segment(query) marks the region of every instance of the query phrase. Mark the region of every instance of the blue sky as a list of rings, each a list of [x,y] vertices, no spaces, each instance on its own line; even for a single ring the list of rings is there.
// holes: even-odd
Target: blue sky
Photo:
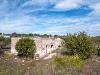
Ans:
[[[20,33],[31,33],[48,34],[53,34],[64,35],[68,33],[74,33],[80,31],[84,31],[91,35],[95,36],[100,35],[100,0],[0,0],[0,32],[9,33],[15,32]]]

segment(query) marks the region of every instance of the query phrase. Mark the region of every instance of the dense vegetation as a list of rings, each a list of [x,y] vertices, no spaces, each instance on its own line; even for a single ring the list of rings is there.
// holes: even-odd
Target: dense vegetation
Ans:
[[[31,57],[29,56],[33,57],[35,52],[35,47],[36,49],[34,40],[27,38],[23,38],[19,40],[16,44],[16,49],[18,53],[18,56],[27,57]]]
[[[5,49],[10,49],[11,38],[10,40],[10,38],[6,38],[2,36],[0,36],[0,54],[3,54]]]
[[[71,56],[64,56],[56,57],[53,62],[55,65],[56,63],[56,66],[67,68],[72,67],[74,67],[78,69],[80,68],[84,61],[77,56],[79,55],[73,55]]]
[[[92,56],[95,52],[95,41],[88,35],[84,32],[79,32],[81,33],[69,34],[63,38],[63,47],[69,52],[73,55],[77,55],[76,54],[81,58],[83,59],[87,59],[87,58],[91,57],[91,54]]]
[[[56,35],[46,34],[35,34],[31,33],[25,34],[20,34],[15,32],[11,34],[6,34],[4,35],[8,35],[12,37],[27,37],[31,36],[32,37],[36,36],[41,37],[56,37],[54,38],[58,37],[62,37],[60,35]]]

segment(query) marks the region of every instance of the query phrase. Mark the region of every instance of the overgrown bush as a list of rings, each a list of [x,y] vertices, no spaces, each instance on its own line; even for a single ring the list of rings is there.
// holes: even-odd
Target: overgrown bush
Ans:
[[[63,68],[74,67],[79,69],[83,63],[83,60],[78,57],[78,55],[73,55],[71,56],[66,56],[56,57],[54,61],[53,62],[55,65],[65,67]]]
[[[7,38],[2,36],[0,36],[0,46],[1,48],[7,46],[5,45],[9,45],[11,42],[11,38]]]
[[[80,58],[85,59],[86,59],[92,56],[95,52],[95,43],[93,39],[88,35],[84,32],[80,32],[80,33],[73,34],[69,34],[63,38],[63,43],[62,43],[64,48],[68,51],[72,53],[70,54],[74,54],[72,55],[77,54],[78,54]]]
[[[96,51],[96,55],[100,56],[100,46],[98,45],[96,49],[97,53]]]
[[[34,55],[36,46],[34,40],[27,38],[23,38],[19,40],[16,44],[16,49],[18,53],[18,56],[27,57],[33,57]]]
[[[4,52],[2,48],[5,44],[5,38],[2,36],[0,36],[0,54],[1,56]]]
[[[2,48],[0,48],[0,56],[4,54],[4,50],[3,52]]]

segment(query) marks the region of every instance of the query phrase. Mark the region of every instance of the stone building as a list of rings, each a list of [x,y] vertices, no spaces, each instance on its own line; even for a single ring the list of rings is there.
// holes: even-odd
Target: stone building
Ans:
[[[37,37],[35,37],[30,39],[36,40],[35,41],[36,45],[36,51],[35,56],[41,57],[40,58],[45,56],[47,54],[57,49],[61,44],[61,39],[59,38],[49,38]],[[21,39],[21,37],[12,37],[11,40],[11,53],[13,54],[17,54],[17,52],[15,48],[15,46],[19,39]]]

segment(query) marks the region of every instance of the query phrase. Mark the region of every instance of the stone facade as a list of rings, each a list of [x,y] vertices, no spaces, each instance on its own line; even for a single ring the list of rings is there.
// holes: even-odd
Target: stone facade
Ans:
[[[61,39],[59,38],[47,38],[37,37],[35,37],[30,39],[36,40],[35,41],[36,45],[36,51],[35,55],[41,58],[42,57],[51,52],[57,49],[61,44]],[[21,37],[15,37],[11,38],[11,53],[13,54],[17,54],[15,47],[15,46],[19,39],[21,39]]]

